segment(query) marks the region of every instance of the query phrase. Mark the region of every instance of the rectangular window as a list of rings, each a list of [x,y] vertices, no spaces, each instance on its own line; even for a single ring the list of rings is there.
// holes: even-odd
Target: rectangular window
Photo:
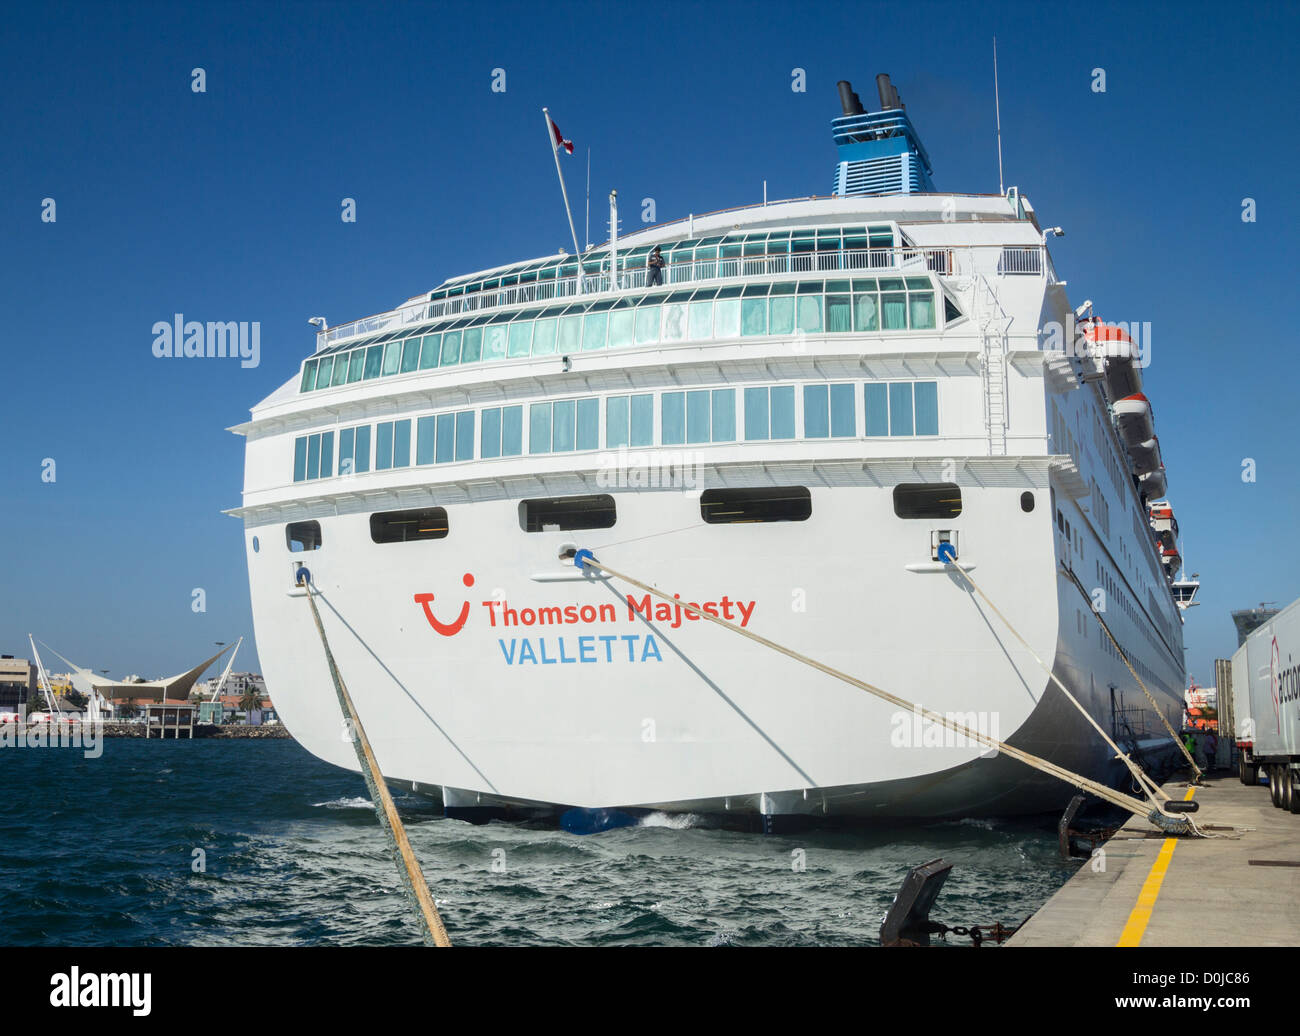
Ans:
[[[478,362],[482,357],[483,327],[469,327],[464,330],[461,345],[460,363],[466,363]]]
[[[911,436],[914,432],[913,397],[913,388],[911,382],[894,382],[889,385],[890,436]]]
[[[334,434],[332,430],[320,434],[320,478],[327,478],[333,476],[334,446]]]
[[[676,445],[685,443],[686,431],[686,405],[684,392],[666,392],[661,395],[661,442],[665,445]]]
[[[828,385],[805,385],[803,391],[804,421],[804,438],[828,438],[830,429]]]
[[[455,459],[459,461],[474,460],[474,436],[475,412],[471,410],[457,412],[455,424]],[[409,449],[409,430],[408,428],[407,441]],[[409,422],[399,422],[404,423],[409,426]]]
[[[794,386],[774,386],[770,388],[749,388],[745,390],[745,439],[750,440],[771,440],[791,439],[795,438],[795,395]]]
[[[630,409],[628,396],[610,396],[606,402],[606,448],[626,447],[630,445],[629,436]]]
[[[767,298],[743,298],[741,308],[741,336],[762,336],[767,334]]]
[[[889,432],[888,409],[888,386],[884,383],[866,383],[864,389],[866,420],[866,436],[887,436]]]
[[[606,345],[608,325],[608,312],[593,312],[586,315],[584,319],[583,332],[583,350],[587,351],[603,349]]]
[[[961,489],[954,483],[915,483],[897,485],[892,492],[895,514],[901,518],[947,519],[959,516],[962,510]]]
[[[630,423],[629,446],[642,447],[652,446],[654,442],[653,413],[653,394],[640,394],[630,397]]]
[[[633,346],[634,341],[635,310],[626,306],[612,311],[609,316],[609,336],[608,343],[610,348],[621,348]]]
[[[436,426],[435,463],[449,463],[455,459],[455,414],[451,413],[437,414]]]
[[[807,520],[811,514],[811,498],[808,488],[795,486],[705,490],[700,496],[701,518],[708,524],[760,523]]]
[[[376,453],[375,464],[376,470],[386,470],[392,468],[393,454],[393,422],[381,422],[376,425]]]
[[[436,418],[432,416],[418,418],[417,427],[416,465],[427,465],[435,462],[436,427]]]
[[[352,383],[362,380],[365,361],[365,350],[358,349],[350,352],[347,380],[348,383]]]
[[[502,407],[501,436],[501,457],[519,456],[522,454],[522,437],[523,429],[522,406]]]
[[[687,442],[692,444],[709,443],[710,437],[711,393],[707,390],[694,390],[686,393],[686,410]]]
[[[532,356],[555,354],[556,346],[557,320],[554,318],[535,320],[532,347]]]
[[[307,460],[307,435],[295,438],[294,465],[293,482],[300,482],[306,480]]]
[[[823,329],[822,306],[822,295],[798,295],[798,328],[805,333],[821,333]]]
[[[577,400],[577,420],[576,449],[581,450],[593,450],[599,448],[599,400],[593,397]]]
[[[286,526],[286,544],[289,551],[295,553],[320,549],[322,542],[321,528],[319,522],[313,520],[291,523]]]
[[[616,510],[613,498],[607,494],[559,498],[523,500],[519,506],[519,517],[521,528],[526,532],[542,532],[612,528],[616,521]]]
[[[441,367],[457,365],[460,361],[462,331],[451,331],[442,334]]]
[[[713,311],[714,305],[712,301],[690,302],[688,336],[690,340],[704,340],[713,336]]]
[[[552,451],[557,452],[569,452],[575,449],[575,439],[576,409],[574,400],[566,400],[553,403],[552,428]]]
[[[444,538],[448,535],[448,522],[446,509],[439,507],[425,508],[372,514],[369,519],[370,533],[373,542],[380,544]]]
[[[830,433],[832,437],[855,437],[857,433],[854,385],[847,383],[830,385]]]
[[[380,376],[383,360],[383,346],[375,345],[367,348],[365,359],[363,378],[367,380]]]
[[[400,368],[402,353],[402,344],[398,341],[389,341],[384,347],[384,353],[382,375],[387,376],[397,373]]]
[[[656,344],[659,340],[659,335],[661,315],[661,306],[640,306],[636,311],[635,338],[635,345]]]
[[[558,351],[563,354],[570,354],[580,350],[582,327],[582,316],[578,314],[570,314],[560,318],[558,341]]]
[[[712,390],[711,411],[711,442],[735,442],[736,435],[735,390],[730,389]]]
[[[552,416],[552,407],[550,403],[535,403],[530,406],[529,454],[542,454],[551,452],[552,432],[551,420]]]
[[[916,382],[914,392],[915,414],[915,431],[918,436],[924,435],[929,436],[938,434],[937,381]]]
[[[316,376],[317,360],[311,359],[304,362],[300,387],[300,392],[308,392],[314,389]]]
[[[663,306],[663,323],[662,338],[663,342],[679,341],[685,339],[687,327],[687,305],[683,303],[671,303]]]
[[[402,344],[402,374],[408,374],[420,366],[420,338],[408,338]]]
[[[507,347],[508,326],[503,322],[489,325],[484,328],[483,360],[503,359],[506,355]]]
[[[307,447],[306,480],[313,480],[319,477],[320,445],[320,435],[312,435],[307,437]]]
[[[331,381],[333,364],[334,358],[328,355],[320,358],[317,371],[316,389],[330,387]]]
[[[713,319],[714,323],[713,336],[718,339],[727,339],[740,337],[741,308],[741,301],[738,297],[737,298],[719,299],[714,305]]]
[[[509,324],[507,355],[511,358],[525,358],[529,356],[531,351],[534,321],[525,319],[517,319]]]
[[[828,295],[826,298],[827,330],[835,333],[852,331],[850,295]]]
[[[332,382],[332,386],[339,386],[345,384],[348,378],[349,368],[349,354],[345,353],[341,353],[336,356],[335,361]]]
[[[795,308],[795,300],[793,295],[774,296],[769,299],[769,335],[791,334],[794,330]],[[774,285],[774,288],[787,287],[793,288],[793,285]]]
[[[441,334],[424,335],[421,347],[419,369],[434,369],[439,365],[441,345]]]

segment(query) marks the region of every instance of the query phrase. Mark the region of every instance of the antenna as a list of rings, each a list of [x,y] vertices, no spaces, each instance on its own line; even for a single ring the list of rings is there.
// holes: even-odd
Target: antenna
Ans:
[[[1000,99],[999,94],[996,37],[993,37],[994,74],[995,84],[995,108],[997,128],[997,143],[999,170],[999,194],[1005,194],[1000,123]]]
[[[587,152],[587,169],[585,235],[586,249],[590,250],[591,246],[590,233],[590,162],[591,150],[589,146]]]

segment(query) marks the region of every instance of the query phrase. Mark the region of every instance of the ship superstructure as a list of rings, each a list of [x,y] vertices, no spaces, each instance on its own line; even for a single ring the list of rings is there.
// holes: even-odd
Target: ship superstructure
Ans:
[[[252,410],[242,508],[259,655],[283,723],[317,756],[355,769],[297,570],[309,566],[332,647],[385,772],[467,817],[517,809],[664,809],[768,816],[938,816],[1012,813],[1054,807],[1070,790],[976,745],[949,743],[912,717],[570,562],[576,549],[808,655],[1091,776],[1106,776],[1117,764],[1027,651],[942,562],[951,550],[1054,672],[1104,725],[1145,701],[1095,616],[1100,613],[1165,713],[1176,722],[1185,685],[1181,618],[1166,561],[1165,471],[1140,401],[1142,353],[1128,333],[1071,306],[1027,197],[936,193],[928,157],[887,76],[880,79],[881,110],[870,114],[842,83],[834,195],[746,207],[655,226],[578,256],[560,254],[456,277],[386,313],[322,330],[298,374]],[[664,285],[646,288],[646,257],[658,245],[667,260]],[[1149,753],[1159,746],[1155,722],[1147,734],[1125,726]]]

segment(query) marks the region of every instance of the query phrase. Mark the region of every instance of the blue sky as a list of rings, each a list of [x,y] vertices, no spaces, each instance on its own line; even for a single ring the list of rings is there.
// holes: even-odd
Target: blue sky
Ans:
[[[566,247],[569,238],[539,109],[546,104],[579,151],[569,165],[580,230],[585,148],[592,147],[593,240],[604,240],[604,197],[655,198],[661,220],[760,200],[830,192],[837,79],[849,78],[870,105],[874,73],[890,71],[929,150],[938,189],[974,193],[997,190],[990,37],[998,35],[1006,179],[1030,196],[1044,222],[1068,230],[1051,248],[1074,302],[1091,297],[1108,318],[1153,323],[1153,365],[1146,375],[1189,563],[1206,584],[1186,627],[1191,673],[1211,683],[1211,661],[1236,647],[1229,610],[1300,595],[1300,565],[1290,539],[1297,503],[1292,315],[1297,248],[1295,10],[1215,5],[995,5],[996,16],[967,4],[663,4],[646,5],[210,4],[32,4],[7,10],[0,65],[4,113],[2,284],[5,369],[0,501],[0,651],[25,655],[27,630],[85,665],[154,677],[186,668],[221,642],[252,633],[240,524],[220,511],[240,504],[243,441],[224,431],[291,374],[314,344],[306,318],[323,313],[333,323],[385,309],[449,276]],[[179,311],[189,319],[261,321],[262,364],[153,358],[151,326]],[[357,199],[357,223],[340,221],[342,198]],[[206,93],[191,92],[192,68],[206,70]],[[57,222],[41,222],[42,199],[55,199]],[[1243,457],[1257,462],[1257,482],[1242,482]],[[807,92],[791,91],[793,68],[806,70]],[[1245,197],[1256,199],[1257,222],[1240,219]],[[191,610],[193,588],[206,590],[206,613]],[[506,92],[491,92],[494,68],[506,70]],[[1106,69],[1106,93],[1090,89],[1096,67]],[[55,459],[55,482],[41,481],[44,459]],[[638,214],[624,205],[625,232]]]

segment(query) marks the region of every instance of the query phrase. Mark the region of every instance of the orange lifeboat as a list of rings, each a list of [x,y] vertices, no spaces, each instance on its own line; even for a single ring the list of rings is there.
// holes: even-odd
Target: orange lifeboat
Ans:
[[[1135,393],[1118,400],[1112,405],[1121,437],[1126,445],[1134,445],[1153,438],[1154,432],[1153,411],[1148,399],[1143,393]]]
[[[1118,326],[1106,324],[1095,318],[1085,322],[1082,329],[1087,348],[1093,357],[1104,361],[1105,382],[1107,395],[1113,402],[1141,392],[1142,385],[1141,371],[1138,363],[1139,353],[1127,332]]]

